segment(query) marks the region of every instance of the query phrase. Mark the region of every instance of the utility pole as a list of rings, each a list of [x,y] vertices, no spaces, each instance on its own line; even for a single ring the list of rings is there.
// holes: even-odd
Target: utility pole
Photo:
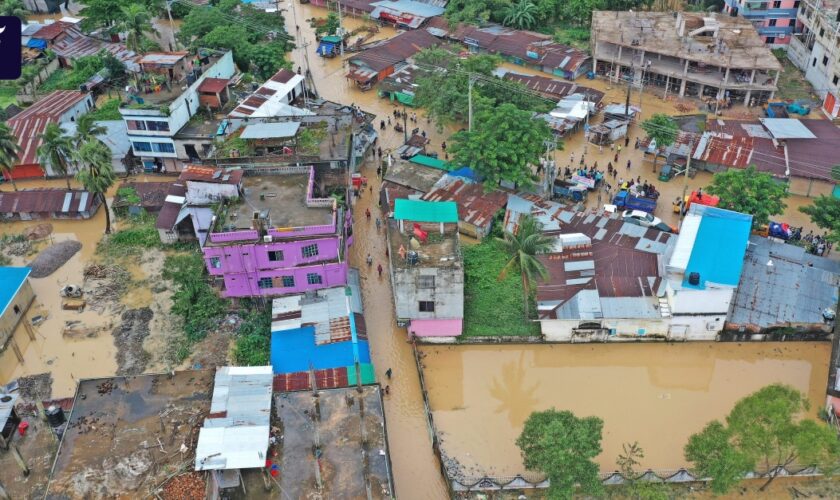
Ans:
[[[402,116],[403,120],[404,143],[408,143],[407,124],[407,114],[405,106],[403,106]]]
[[[468,131],[472,132],[473,124],[473,115],[472,96],[472,92],[474,81],[473,77],[470,75],[468,75]]]
[[[629,109],[630,105],[631,89],[633,78],[627,78],[627,89],[625,107],[625,117],[629,120]],[[631,61],[631,69],[633,69],[635,74],[635,68]]]
[[[689,142],[688,153],[686,163],[686,168],[684,174],[683,190],[682,197],[680,200],[680,222],[684,217],[684,212],[685,198],[687,194],[688,186],[688,177],[690,169],[691,161],[693,153],[694,139],[691,139]]]
[[[307,48],[311,44],[304,39],[302,42],[301,46],[303,50],[303,53],[306,66],[306,70],[305,79],[309,78],[313,94],[318,98],[318,94],[310,68],[310,65],[308,57],[308,52]]]
[[[341,0],[336,0],[338,13],[339,25],[337,30],[337,34],[343,39],[339,45],[340,49],[340,55],[343,59],[344,55],[344,30],[342,24]],[[295,1],[291,0],[289,1]]]

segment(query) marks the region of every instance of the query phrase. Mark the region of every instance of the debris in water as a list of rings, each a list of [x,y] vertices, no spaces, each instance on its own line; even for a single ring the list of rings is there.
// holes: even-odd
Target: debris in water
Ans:
[[[18,378],[18,388],[21,399],[31,402],[51,400],[53,379],[51,373],[42,373],[34,375]]]
[[[50,246],[38,254],[34,260],[28,265],[32,268],[31,277],[36,278],[43,278],[49,276],[63,265],[82,248],[82,244],[77,241],[64,241]]]
[[[143,308],[126,310],[122,313],[121,322],[112,333],[117,350],[118,373],[122,375],[137,375],[143,372],[150,357],[149,353],[143,349],[143,342],[150,332],[150,323],[154,315],[153,311],[148,306]]]

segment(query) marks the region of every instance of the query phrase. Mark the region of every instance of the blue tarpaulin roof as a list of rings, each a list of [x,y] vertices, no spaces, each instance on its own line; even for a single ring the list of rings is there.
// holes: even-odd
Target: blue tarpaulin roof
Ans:
[[[354,365],[357,355],[359,363],[370,363],[370,356],[368,342],[360,339],[357,344],[358,354],[354,353],[354,342],[350,341],[338,342],[319,345],[315,345],[315,329],[312,325],[301,328],[272,332],[271,338],[270,359],[275,373],[280,374],[307,371],[312,367],[317,370],[344,367]]]
[[[40,39],[32,38],[28,41],[27,46],[29,48],[39,49],[41,50],[46,49],[47,45],[47,41]]]
[[[6,310],[12,302],[21,287],[24,283],[31,272],[31,268],[27,267],[0,267],[0,283],[3,283],[0,287],[0,315],[4,314]]]
[[[477,181],[478,177],[477,173],[468,167],[463,167],[456,170],[449,172],[449,175],[454,176],[461,177],[475,181]]]

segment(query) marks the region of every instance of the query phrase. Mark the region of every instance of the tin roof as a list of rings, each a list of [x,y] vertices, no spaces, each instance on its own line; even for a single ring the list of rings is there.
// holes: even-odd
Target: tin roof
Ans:
[[[179,176],[178,181],[184,183],[190,181],[237,185],[241,183],[244,173],[243,169],[228,169],[207,167],[196,165],[187,165]]]
[[[313,111],[292,106],[288,103],[292,100],[290,96],[297,87],[303,87],[303,77],[295,72],[283,68],[265,82],[253,93],[245,99],[228,115],[233,118],[253,117],[297,116],[314,115]]]
[[[216,373],[210,411],[199,433],[195,456],[195,470],[223,470],[264,467],[269,443],[269,428],[271,412],[273,373],[271,366],[258,366],[256,367],[220,367]]]
[[[39,100],[8,121],[13,133],[17,138],[22,149],[19,159],[19,165],[38,165],[37,150],[41,143],[40,136],[48,124],[59,122],[63,114],[88,96],[87,94],[73,90],[57,90]]]
[[[67,31],[68,36],[52,45],[51,49],[58,55],[71,60],[85,56],[92,56],[97,54],[103,49],[118,59],[131,71],[137,71],[139,68],[136,62],[137,56],[136,52],[129,50],[124,44],[104,41],[83,34],[75,27],[70,27]]]
[[[176,223],[179,214],[185,202],[186,188],[184,184],[174,183],[171,186],[165,199],[156,221],[156,228],[164,230],[172,230]]]
[[[773,138],[778,139],[813,139],[817,137],[798,119],[786,118],[760,118],[760,121],[770,133]]]
[[[837,290],[840,285],[840,263],[831,259],[816,256],[808,253],[802,247],[778,242],[758,236],[751,236],[740,281],[733,300],[733,309],[728,321],[737,325],[757,327],[761,329],[770,327],[809,324],[823,324],[823,311],[828,308],[835,308],[837,301]]]
[[[315,344],[320,345],[351,340],[350,314],[360,315],[361,311],[352,301],[348,304],[348,299],[345,287],[336,287],[319,290],[314,296],[307,296],[303,294],[292,295],[275,299],[272,304],[272,319],[271,332],[296,329],[306,326],[314,327]]]
[[[199,86],[197,90],[200,92],[210,93],[214,93],[214,94],[222,92],[227,86],[231,79],[219,78],[205,78]]]
[[[520,83],[524,85],[531,90],[539,93],[544,96],[555,99],[560,99],[569,95],[577,93],[585,95],[587,99],[597,104],[602,100],[605,94],[597,89],[581,86],[571,82],[555,79],[540,75],[529,75],[517,73],[501,69],[503,79]]]
[[[425,30],[405,31],[375,47],[366,50],[350,58],[351,72],[354,66],[357,68],[361,66],[369,68],[378,73],[408,59],[420,51],[438,44],[438,39]]]
[[[508,197],[507,193],[500,191],[485,192],[482,184],[466,181],[462,178],[446,175],[436,184],[433,190],[423,196],[423,200],[430,201],[453,201],[457,204],[459,220],[480,227],[487,227],[491,224],[496,213],[505,207]]]
[[[69,29],[75,29],[74,24],[60,21],[45,25],[31,36],[35,38],[51,41]]]
[[[177,52],[158,52],[145,54],[138,62],[142,65],[146,64],[160,66],[173,66],[189,55],[188,51],[179,51]]]
[[[446,172],[435,168],[398,160],[392,166],[387,169],[384,180],[400,186],[413,189],[422,193],[428,193]]]
[[[286,138],[291,138],[296,136],[301,125],[299,122],[279,122],[275,123],[264,123],[248,125],[244,128],[240,136],[241,139],[263,139]]]
[[[82,190],[73,190],[44,188],[6,192],[0,192],[0,213],[9,214],[34,213],[53,213],[67,215],[90,211],[94,203],[94,197],[90,192]]]

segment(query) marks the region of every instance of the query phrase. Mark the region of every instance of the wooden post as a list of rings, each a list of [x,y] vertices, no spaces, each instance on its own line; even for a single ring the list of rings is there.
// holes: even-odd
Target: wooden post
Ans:
[[[19,362],[22,364],[24,363],[24,359],[20,350],[14,338],[12,338],[10,344],[15,355]]]
[[[30,340],[35,341],[36,339],[34,331],[28,318],[24,317],[22,323],[23,321],[24,328],[29,336]]]
[[[30,470],[27,465],[20,453],[16,445],[10,446],[10,450],[15,460],[22,471],[24,476],[26,477],[30,474]]]

